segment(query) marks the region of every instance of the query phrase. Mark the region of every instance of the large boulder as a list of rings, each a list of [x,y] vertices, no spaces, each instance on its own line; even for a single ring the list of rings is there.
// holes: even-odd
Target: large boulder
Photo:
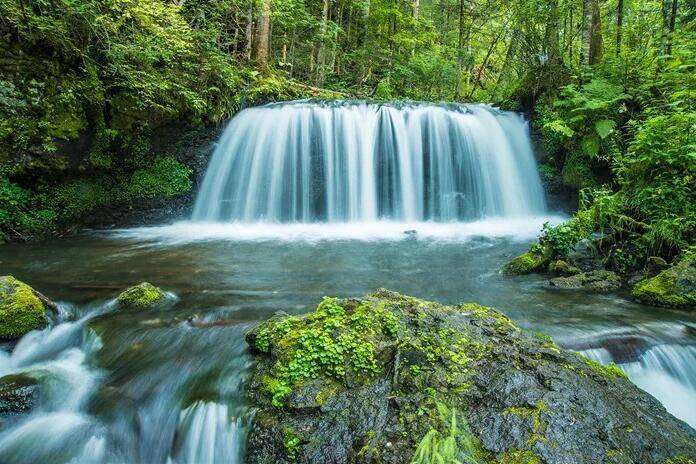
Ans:
[[[586,272],[564,277],[559,277],[551,279],[548,283],[554,288],[569,290],[586,290],[599,293],[616,291],[621,288],[622,284],[621,278],[615,272],[604,270]]]
[[[559,347],[548,337],[523,332],[500,312],[475,304],[446,306],[381,290],[362,299],[325,298],[313,313],[301,317],[278,314],[246,334],[256,362],[249,384],[250,398],[258,410],[247,440],[247,464],[290,463],[332,464],[374,462],[389,464],[445,462],[562,464],[600,463],[649,463],[684,462],[696,458],[696,431],[669,414],[653,397],[634,386],[617,366],[605,367]]]
[[[536,244],[527,252],[515,258],[506,264],[503,268],[503,274],[510,276],[528,274],[539,271],[545,271],[553,255],[553,249],[548,245]]]
[[[46,307],[37,293],[28,285],[11,276],[0,276],[0,339],[7,340],[16,339],[33,330],[45,327],[48,322]]]
[[[145,282],[138,285],[131,287],[119,294],[116,300],[120,307],[131,310],[142,310],[157,307],[164,303],[167,299],[167,294],[159,288],[149,283]]]
[[[687,259],[661,272],[654,277],[639,282],[632,291],[632,296],[639,301],[647,304],[685,309],[696,309],[696,260]]]

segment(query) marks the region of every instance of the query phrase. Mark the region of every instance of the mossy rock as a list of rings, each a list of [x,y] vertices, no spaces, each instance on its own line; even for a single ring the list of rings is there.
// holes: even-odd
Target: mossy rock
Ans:
[[[548,269],[550,273],[565,276],[571,276],[576,275],[581,273],[580,269],[570,264],[563,260],[558,260],[552,261],[549,265]]]
[[[599,293],[616,291],[620,289],[622,285],[622,280],[614,271],[601,270],[584,273],[581,273],[565,277],[559,277],[551,279],[548,283],[553,287],[566,290],[585,290]]]
[[[504,266],[503,271],[504,275],[519,275],[528,274],[546,269],[553,255],[553,251],[549,245],[535,245],[527,252],[515,258]]]
[[[167,300],[167,294],[159,288],[149,283],[145,282],[129,288],[118,295],[117,302],[122,308],[134,310],[143,310],[159,306]]]
[[[624,463],[660,464],[679,455],[696,459],[696,431],[672,416],[652,396],[633,385],[618,367],[601,365],[557,346],[550,337],[528,334],[497,310],[472,303],[447,306],[382,290],[361,299],[325,298],[314,312],[300,317],[280,313],[248,333],[246,339],[256,358],[249,382],[249,397],[258,412],[247,438],[247,464],[294,463],[314,464],[471,462],[490,464]],[[612,459],[621,449],[621,461]]]
[[[656,276],[638,283],[634,288],[631,295],[637,300],[646,304],[684,309],[696,309],[696,261],[689,259],[681,262],[672,267],[661,272]]]
[[[46,326],[48,322],[45,306],[30,286],[11,276],[1,276],[0,281],[0,339],[16,339],[33,330],[40,329]]]

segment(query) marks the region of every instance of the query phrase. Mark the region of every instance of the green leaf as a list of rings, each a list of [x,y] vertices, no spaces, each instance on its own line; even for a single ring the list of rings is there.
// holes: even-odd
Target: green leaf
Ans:
[[[565,122],[559,119],[557,119],[544,124],[544,128],[562,135],[570,138],[574,135],[574,131],[569,127],[565,123]]]
[[[601,139],[604,139],[615,129],[616,125],[615,121],[608,119],[604,119],[596,122],[595,127],[597,133]]]
[[[588,156],[593,157],[597,155],[599,151],[600,145],[600,139],[596,136],[592,135],[584,138],[581,143],[582,149]]]

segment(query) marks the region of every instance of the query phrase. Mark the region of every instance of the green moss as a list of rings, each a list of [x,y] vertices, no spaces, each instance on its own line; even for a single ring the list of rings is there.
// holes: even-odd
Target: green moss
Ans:
[[[129,309],[141,310],[150,308],[162,303],[166,298],[166,294],[160,289],[149,283],[145,282],[130,288],[118,295],[117,302],[123,307]]]
[[[685,260],[670,268],[663,271],[656,276],[638,283],[632,291],[632,296],[642,302],[655,305],[683,308],[692,308],[696,307],[696,261],[690,260]]]
[[[534,453],[530,451],[522,451],[516,450],[503,453],[499,459],[499,464],[542,464],[543,462],[539,456]]]
[[[172,157],[160,157],[154,159],[146,168],[136,170],[127,183],[123,195],[124,200],[130,201],[140,199],[167,198],[175,197],[186,193],[190,191],[192,187],[192,182],[190,178],[192,171],[190,168],[180,163]]]
[[[505,265],[502,272],[506,275],[517,275],[528,274],[545,268],[548,264],[552,257],[552,251],[551,247],[543,245],[536,245],[527,252],[517,257]]]
[[[604,365],[598,362],[588,358],[583,358],[588,367],[597,374],[603,377],[612,378],[617,378],[628,379],[627,374],[619,367],[613,362],[606,365]]]
[[[684,456],[678,456],[667,460],[662,464],[694,464],[695,462],[694,460]]]
[[[283,438],[286,455],[289,461],[296,461],[299,456],[301,449],[301,441],[300,437],[296,434],[294,430],[290,428],[283,428]]]
[[[269,353],[273,345],[279,346],[281,354],[272,370],[272,381],[266,382],[265,391],[271,396],[274,406],[281,407],[284,399],[294,387],[309,379],[324,378],[339,382],[345,382],[348,376],[356,380],[367,379],[381,371],[375,355],[374,338],[382,336],[393,338],[398,334],[398,320],[383,307],[374,308],[366,305],[344,308],[345,303],[337,299],[326,297],[318,306],[315,312],[304,318],[290,317],[280,320],[270,320],[260,326],[256,331],[255,346],[259,351]]]
[[[575,275],[581,273],[580,269],[567,263],[565,260],[558,260],[552,261],[549,265],[548,269],[550,273],[555,274],[566,276],[570,276]]]
[[[46,326],[47,320],[44,306],[31,287],[11,276],[1,276],[0,281],[0,339],[12,339],[17,338],[29,332]]]

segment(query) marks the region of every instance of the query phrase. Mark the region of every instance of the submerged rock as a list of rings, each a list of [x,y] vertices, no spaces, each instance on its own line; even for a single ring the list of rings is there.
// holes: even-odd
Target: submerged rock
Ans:
[[[31,331],[45,327],[48,322],[45,305],[30,286],[10,276],[0,276],[0,339],[10,340],[18,338]]]
[[[548,337],[526,334],[500,312],[475,304],[448,306],[404,296],[384,289],[362,299],[325,298],[313,313],[300,317],[279,314],[246,334],[257,361],[249,386],[250,396],[258,411],[247,439],[247,464],[262,464],[295,462],[317,464],[378,462],[388,464],[444,462],[507,463],[664,463],[673,458],[696,459],[696,431],[669,414],[653,397],[634,386],[617,366],[605,367],[559,347]]]
[[[608,292],[615,291],[621,288],[622,282],[620,277],[615,273],[611,271],[602,270],[578,274],[566,277],[558,277],[550,280],[549,284],[553,287],[570,290],[586,290],[596,292]]]
[[[145,282],[129,288],[117,296],[117,301],[121,307],[128,309],[139,310],[148,309],[159,305],[165,302],[167,298],[167,294],[159,288],[149,283]]]
[[[25,375],[18,374],[16,375],[10,375],[0,378],[0,425],[9,417],[28,413],[37,401],[39,388],[38,383],[35,379]]]
[[[519,275],[528,274],[537,271],[546,269],[553,255],[553,251],[550,246],[538,244],[534,246],[527,252],[515,258],[504,266],[503,271],[504,275]]]
[[[696,260],[685,260],[672,267],[661,272],[654,277],[639,282],[634,288],[631,295],[636,299],[644,303],[659,306],[673,307],[685,309],[696,309]]]

